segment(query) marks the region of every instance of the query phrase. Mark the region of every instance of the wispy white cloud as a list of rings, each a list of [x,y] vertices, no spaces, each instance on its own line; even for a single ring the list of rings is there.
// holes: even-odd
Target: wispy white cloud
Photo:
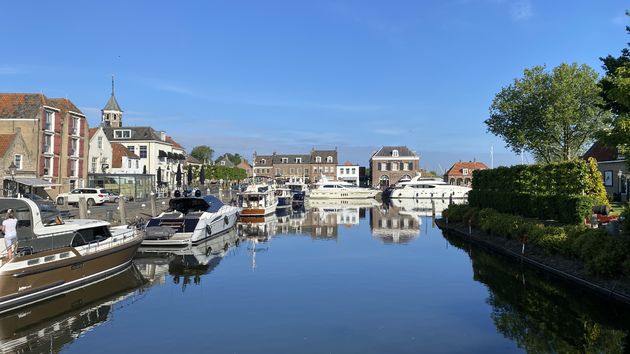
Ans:
[[[518,20],[524,20],[528,19],[533,16],[533,10],[531,2],[528,0],[519,0],[511,3],[510,6],[510,14],[513,19]]]
[[[19,74],[23,72],[23,70],[13,66],[4,65],[0,65],[0,75],[14,75]]]

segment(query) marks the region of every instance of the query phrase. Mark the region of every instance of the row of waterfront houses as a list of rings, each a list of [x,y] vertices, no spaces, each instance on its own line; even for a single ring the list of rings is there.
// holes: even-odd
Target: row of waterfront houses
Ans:
[[[102,187],[134,197],[144,198],[158,187],[173,184],[178,165],[197,162],[186,154],[186,150],[163,131],[158,131],[150,127],[132,127],[123,125],[123,112],[116,99],[112,82],[112,93],[101,113],[101,126],[90,128],[86,117],[74,103],[65,98],[49,98],[42,94],[0,93],[0,171],[4,172],[3,195],[16,192],[25,193],[42,192],[53,198],[59,194],[83,187]],[[163,183],[157,184],[156,178]]]

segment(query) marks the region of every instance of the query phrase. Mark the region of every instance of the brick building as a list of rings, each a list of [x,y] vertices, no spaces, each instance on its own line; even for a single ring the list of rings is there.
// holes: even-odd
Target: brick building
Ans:
[[[628,193],[630,185],[630,175],[628,172],[628,165],[624,156],[620,154],[617,149],[608,147],[596,141],[582,157],[584,159],[591,157],[596,158],[599,170],[602,174],[605,188],[608,195],[616,201],[628,201]]]
[[[47,191],[50,197],[54,197],[59,193],[65,192],[84,185],[87,177],[88,131],[88,124],[85,116],[70,100],[63,98],[49,98],[42,94],[5,93],[0,95],[0,134],[20,134],[28,148],[26,152],[36,165],[28,167],[26,164],[16,172],[16,179],[23,187],[49,184]],[[7,161],[3,161],[0,165],[5,165]],[[8,158],[15,159],[15,155]]]
[[[322,174],[332,180],[336,179],[337,154],[337,150],[318,150],[312,149],[311,154],[286,154],[258,155],[254,153],[254,162],[253,169],[256,176],[262,176],[270,178],[278,178],[283,179],[298,178],[303,179],[308,183],[317,182]]]
[[[409,149],[405,146],[383,146],[373,154],[370,160],[371,174],[371,183],[373,187],[381,188],[385,188],[396,183],[402,178],[411,178],[420,172],[419,159],[415,152]]]
[[[455,185],[471,187],[472,185],[473,171],[478,170],[484,170],[490,168],[482,162],[473,161],[465,162],[459,161],[454,164],[444,175],[444,181],[452,185]]]

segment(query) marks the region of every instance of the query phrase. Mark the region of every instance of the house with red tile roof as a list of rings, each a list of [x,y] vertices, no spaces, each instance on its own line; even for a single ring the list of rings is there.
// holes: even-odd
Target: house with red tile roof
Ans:
[[[123,145],[119,143],[112,143],[112,163],[111,168],[109,172],[117,174],[141,174],[143,171],[143,165],[140,164],[140,158],[136,154],[131,152]]]
[[[0,93],[0,134],[15,134],[19,128],[22,138],[32,152],[35,165],[33,178],[20,180],[23,187],[48,184],[51,188],[47,192],[52,197],[60,193],[85,185],[87,176],[88,124],[86,117],[70,100],[63,98],[50,98],[42,94],[32,93]]]
[[[460,161],[455,163],[454,163],[452,167],[445,173],[444,178],[447,183],[454,185],[466,186],[471,187],[473,175],[473,171],[478,170],[484,170],[490,168],[482,162],[474,161],[464,162]]]
[[[615,148],[608,147],[599,142],[595,142],[581,158],[586,159],[592,157],[596,159],[598,164],[598,168],[602,174],[605,188],[608,195],[615,201],[628,201],[628,196],[630,175],[628,171],[628,165],[624,156]]]

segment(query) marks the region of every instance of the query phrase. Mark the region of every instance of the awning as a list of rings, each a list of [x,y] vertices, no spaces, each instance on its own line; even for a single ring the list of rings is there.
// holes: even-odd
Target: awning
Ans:
[[[61,184],[53,183],[43,179],[34,178],[20,177],[15,177],[15,182],[25,185],[33,187],[46,187],[61,186]],[[4,180],[9,180],[9,181],[13,180],[11,176],[6,176],[5,175]]]

